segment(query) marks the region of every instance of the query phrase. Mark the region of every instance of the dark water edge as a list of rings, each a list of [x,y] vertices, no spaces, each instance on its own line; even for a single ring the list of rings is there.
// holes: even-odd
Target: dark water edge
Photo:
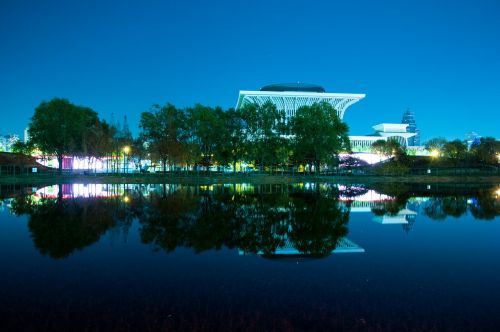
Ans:
[[[258,185],[239,193],[232,187],[194,187],[192,192],[176,196],[174,188],[163,197],[162,188],[145,197],[125,188],[105,206],[99,197],[70,197],[61,210],[65,218],[57,221],[57,214],[45,214],[58,204],[17,216],[5,210],[0,213],[0,331],[271,331],[497,331],[500,324],[500,290],[496,285],[500,277],[499,252],[500,214],[497,185],[471,185],[378,184],[368,187],[392,198],[366,212],[355,213],[351,204],[346,236],[365,249],[363,253],[334,254],[324,257],[298,255],[280,258],[252,253],[245,255],[238,254],[238,248],[255,249],[245,236],[236,241],[227,235],[238,236],[245,228],[238,223],[226,230],[227,216],[220,208],[238,199],[248,205],[248,199],[257,200],[260,213],[289,205],[285,199],[291,198],[295,206],[304,202],[308,212],[300,217],[305,218],[324,208],[319,202],[339,204],[348,197],[357,197],[365,191],[358,186],[341,188],[342,196],[329,186],[305,188]],[[377,217],[392,216],[404,208],[418,212],[411,228],[373,222]],[[23,186],[17,190],[2,190],[4,197],[16,199],[37,188]],[[186,210],[171,202],[189,206],[188,211],[198,211],[196,221],[174,217]],[[137,217],[127,220],[125,207],[130,206]],[[266,226],[267,219],[258,217],[266,231],[274,228]],[[65,233],[70,241],[55,243]],[[158,220],[151,211],[162,211]],[[293,226],[308,225],[293,220]],[[308,239],[308,231],[305,227],[302,234]]]
[[[273,175],[267,174],[205,174],[201,172],[197,175],[189,175],[180,173],[166,174],[93,174],[87,175],[69,174],[46,174],[15,176],[0,175],[0,185],[21,185],[26,184],[42,186],[46,186],[56,183],[92,183],[125,184],[129,183],[144,184],[159,184],[164,183],[194,185],[207,184],[242,183],[265,184],[279,184],[304,182],[357,183],[371,184],[378,183],[409,183],[430,184],[434,183],[453,184],[462,184],[470,186],[475,186],[483,184],[500,184],[500,175],[487,174],[483,175],[459,175],[455,176],[443,175],[403,175],[399,176],[369,175],[325,175],[319,176],[308,174],[299,175],[281,174],[277,173]]]

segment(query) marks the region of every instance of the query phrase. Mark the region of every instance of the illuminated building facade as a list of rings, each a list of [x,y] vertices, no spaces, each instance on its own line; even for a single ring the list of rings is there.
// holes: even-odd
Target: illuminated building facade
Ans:
[[[395,140],[405,147],[410,146],[410,139],[416,136],[416,133],[411,133],[407,131],[409,124],[382,123],[371,127],[374,129],[375,133],[371,135],[361,136],[349,136],[352,152],[365,152],[370,151],[373,143],[379,140],[383,140],[386,141],[390,139]]]
[[[275,105],[279,111],[284,111],[287,119],[294,116],[298,108],[305,106],[310,106],[315,103],[326,102],[334,107],[337,111],[341,120],[347,108],[365,97],[365,94],[333,93],[326,92],[324,88],[317,85],[302,83],[284,83],[282,84],[275,84],[264,86],[258,91],[252,91],[244,90],[240,91],[237,103],[236,108],[240,108],[248,104],[254,103],[258,105],[262,105],[270,101]]]

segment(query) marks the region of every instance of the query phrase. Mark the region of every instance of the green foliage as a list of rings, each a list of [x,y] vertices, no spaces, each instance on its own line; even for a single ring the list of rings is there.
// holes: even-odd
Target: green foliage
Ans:
[[[380,155],[386,155],[387,151],[387,145],[385,140],[380,139],[380,140],[375,141],[371,146],[373,152]]]
[[[163,171],[166,171],[167,162],[171,163],[180,162],[185,152],[185,147],[184,142],[186,133],[185,132],[186,121],[184,112],[170,104],[161,107],[158,105],[154,105],[151,110],[141,114],[140,124],[141,132],[141,139],[146,143],[148,151],[152,160],[158,160],[162,162],[163,167]]]
[[[436,150],[441,151],[442,151],[447,141],[445,138],[439,137],[437,138],[433,138],[426,142],[425,147],[428,151]]]
[[[55,98],[47,102],[43,102],[36,108],[28,129],[31,143],[46,154],[52,154],[57,156],[59,163],[59,170],[62,171],[62,159],[64,155],[76,155],[85,153],[85,142],[86,133],[93,128],[99,125],[99,120],[96,112],[89,108],[75,105],[65,99]]]
[[[446,142],[442,148],[442,155],[451,159],[456,162],[460,161],[461,160],[465,160],[467,156],[467,148],[466,144],[459,140],[453,140],[455,141]]]
[[[492,165],[498,165],[500,162],[499,155],[500,157],[500,141],[499,141],[492,137],[486,137],[480,139],[480,144],[475,145],[471,148],[471,152],[476,160],[481,163],[484,163]]]
[[[113,137],[115,133],[115,129],[108,124],[107,122],[103,121],[99,121],[93,126],[86,128],[83,135],[82,150],[83,156],[89,156],[98,158],[104,156],[109,155],[113,150]]]
[[[380,167],[376,167],[374,170],[375,174],[382,175],[404,175],[409,174],[411,168],[404,163],[391,160],[382,164]]]
[[[243,161],[247,158],[247,147],[245,135],[246,135],[245,127],[246,123],[243,117],[241,110],[230,109],[224,113],[223,120],[224,123],[220,147],[220,150],[218,154],[220,164],[225,165],[232,164],[234,172],[236,169],[236,162]]]
[[[220,107],[212,108],[198,104],[191,108],[187,109],[187,126],[189,129],[189,140],[193,145],[194,151],[198,150],[200,158],[196,161],[207,168],[207,170],[222,153],[224,140],[228,136],[224,121],[225,115],[223,111]]]
[[[298,109],[295,116],[291,122],[291,134],[294,136],[293,141],[293,149],[294,159],[297,161],[315,165],[317,171],[319,171],[321,164],[333,164],[337,162],[338,153],[342,151],[348,151],[350,147],[348,136],[348,126],[340,120],[335,109],[329,103],[316,103],[310,106],[304,106]]]
[[[288,140],[284,137],[287,133],[287,129],[284,112],[278,111],[275,105],[267,101],[264,105],[248,104],[243,107],[241,111],[241,116],[245,123],[245,136],[248,159],[261,167],[273,165],[286,164],[288,160],[288,151],[287,146]]]
[[[394,156],[397,158],[396,159],[401,156],[406,154],[406,150],[405,149],[397,140],[389,138],[388,140],[379,140],[375,141],[372,145],[372,149],[375,153],[380,154],[386,156]]]
[[[33,148],[34,148],[31,142],[25,143],[20,140],[17,140],[12,146],[12,152],[16,153],[20,153],[26,155],[31,155]]]

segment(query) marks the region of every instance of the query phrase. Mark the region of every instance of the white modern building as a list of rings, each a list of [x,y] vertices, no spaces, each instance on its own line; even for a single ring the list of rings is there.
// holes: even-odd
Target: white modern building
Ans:
[[[363,152],[371,149],[372,144],[378,140],[382,140],[386,141],[390,139],[398,141],[402,146],[407,147],[410,138],[415,136],[418,134],[407,132],[408,124],[390,123],[382,123],[376,125],[372,127],[374,129],[375,133],[371,135],[361,136],[349,136],[351,147],[354,152]]]
[[[259,91],[252,91],[244,90],[240,91],[237,103],[236,108],[240,108],[248,104],[254,103],[260,105],[269,101],[276,105],[277,109],[285,112],[287,119],[294,116],[298,108],[305,106],[310,106],[315,103],[326,102],[333,106],[337,111],[340,118],[342,119],[347,108],[365,97],[365,94],[337,93],[327,93],[323,87],[317,85],[302,83],[286,83],[282,84],[273,84],[262,87]]]

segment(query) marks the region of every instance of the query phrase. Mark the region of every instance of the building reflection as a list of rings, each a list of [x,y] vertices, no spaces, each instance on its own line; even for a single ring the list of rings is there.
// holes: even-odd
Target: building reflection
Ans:
[[[331,254],[346,253],[363,253],[366,251],[358,245],[344,236],[338,239],[334,249],[331,252]],[[277,247],[272,255],[279,256],[295,256],[293,257],[302,256],[307,256],[307,254],[302,253],[295,247],[293,242],[287,238],[283,240],[283,244]],[[249,255],[244,251],[239,248],[239,255]],[[259,251],[255,254],[260,255],[265,255],[264,251]]]
[[[7,208],[14,214],[28,216],[28,226],[35,246],[41,253],[54,258],[64,258],[95,243],[108,231],[126,235],[133,222],[138,222],[141,242],[158,251],[172,252],[181,247],[190,248],[196,252],[226,248],[234,249],[241,255],[258,255],[268,257],[323,257],[339,253],[362,253],[366,250],[348,235],[348,226],[351,213],[366,213],[375,222],[385,225],[400,225],[405,232],[410,232],[420,214],[434,221],[460,217],[467,212],[476,219],[490,220],[500,215],[500,200],[496,188],[479,189],[466,196],[419,196],[402,191],[397,195],[386,194],[361,186],[347,186],[323,183],[297,183],[282,185],[223,184],[196,186],[189,186],[174,184],[63,184],[39,188],[20,186],[18,191],[2,187],[3,198],[1,207]]]
[[[374,221],[381,224],[407,224],[412,221],[414,221],[417,214],[417,212],[405,208],[395,213],[397,214],[393,214],[387,213],[381,216],[375,216],[373,217],[373,221]]]

